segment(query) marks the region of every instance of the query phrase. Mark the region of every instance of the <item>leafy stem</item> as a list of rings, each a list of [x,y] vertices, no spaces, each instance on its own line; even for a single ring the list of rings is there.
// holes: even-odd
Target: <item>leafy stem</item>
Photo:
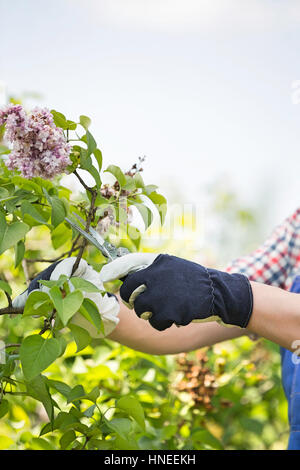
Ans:
[[[73,174],[75,174],[75,175],[78,179],[82,185],[87,191],[92,192],[94,191],[93,188],[89,187],[81,177],[78,173],[77,170],[74,170]]]
[[[97,196],[97,191],[87,185],[86,184],[77,172],[75,169],[74,173],[84,187],[91,195],[91,201],[86,221],[85,230],[88,232],[91,224],[94,220],[96,211],[95,207],[95,203]],[[73,266],[72,272],[72,276],[74,274],[78,267],[80,262],[83,255],[84,250],[87,244],[87,240],[85,239],[84,239],[79,251],[75,262]]]

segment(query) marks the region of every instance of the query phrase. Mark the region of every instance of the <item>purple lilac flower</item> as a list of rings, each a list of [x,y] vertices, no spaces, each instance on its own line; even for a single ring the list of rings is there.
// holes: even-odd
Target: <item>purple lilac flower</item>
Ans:
[[[28,115],[21,105],[14,105],[10,104],[0,111],[0,125],[5,124],[5,131],[4,138],[13,144],[12,149],[6,164],[9,169],[18,169],[25,178],[31,178],[37,176],[48,179],[62,173],[71,162],[69,158],[71,147],[66,140],[62,129],[55,126],[52,115],[47,108],[34,108]]]

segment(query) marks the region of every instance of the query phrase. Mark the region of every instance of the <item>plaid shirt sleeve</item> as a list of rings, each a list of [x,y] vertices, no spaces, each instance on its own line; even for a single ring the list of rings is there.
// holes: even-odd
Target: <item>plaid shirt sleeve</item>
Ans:
[[[300,273],[300,207],[290,216],[283,223],[276,227],[264,244],[249,255],[236,259],[227,266],[226,270],[231,273],[236,272],[243,273],[251,280],[279,287],[286,289],[290,288],[294,277]]]

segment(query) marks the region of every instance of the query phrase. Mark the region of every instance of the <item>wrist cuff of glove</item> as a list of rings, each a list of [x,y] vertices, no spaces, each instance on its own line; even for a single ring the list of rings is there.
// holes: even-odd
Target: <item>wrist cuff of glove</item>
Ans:
[[[245,275],[238,273],[231,274],[213,269],[207,269],[211,283],[212,293],[212,315],[216,315],[220,317],[223,323],[238,326],[242,328],[246,328],[252,315],[253,305],[253,295],[251,286],[249,280]]]

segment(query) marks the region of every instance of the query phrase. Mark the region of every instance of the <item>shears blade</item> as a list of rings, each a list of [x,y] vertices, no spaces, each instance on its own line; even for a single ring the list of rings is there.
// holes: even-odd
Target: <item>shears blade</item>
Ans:
[[[111,260],[115,259],[114,258],[107,247],[106,246],[107,242],[105,242],[105,241],[98,232],[92,228],[89,228],[89,233],[78,225],[73,222],[72,220],[65,216],[65,220],[70,224],[72,228],[78,232],[98,249],[100,250],[103,255]],[[79,221],[83,224],[84,224],[84,222],[82,218],[75,213],[74,214]],[[114,248],[116,251],[116,247],[111,247]]]

